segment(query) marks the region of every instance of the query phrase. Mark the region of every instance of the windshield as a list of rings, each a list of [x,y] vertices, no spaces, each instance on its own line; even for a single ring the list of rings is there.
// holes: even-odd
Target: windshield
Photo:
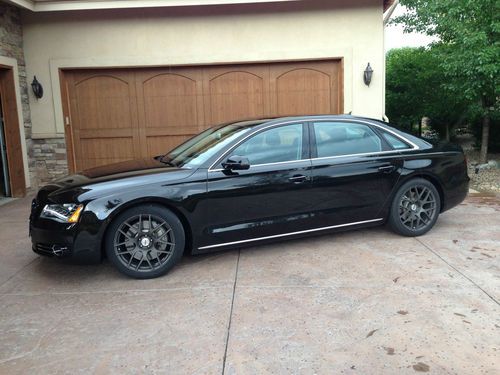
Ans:
[[[250,130],[250,128],[235,124],[231,124],[223,127],[215,128],[210,128],[184,143],[160,158],[160,161],[170,164],[177,167],[194,168],[199,166],[217,153],[236,138]]]

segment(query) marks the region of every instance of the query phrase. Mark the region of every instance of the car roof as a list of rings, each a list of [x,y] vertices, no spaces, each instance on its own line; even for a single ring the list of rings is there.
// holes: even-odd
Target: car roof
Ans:
[[[252,118],[238,121],[234,121],[223,123],[218,125],[217,128],[223,127],[229,125],[234,125],[244,127],[250,127],[266,123],[277,123],[285,121],[310,121],[316,119],[322,119],[326,118],[337,119],[357,119],[375,121],[383,123],[381,120],[365,117],[361,117],[350,115],[341,115],[325,114],[323,115],[301,115],[272,117],[258,118]]]
[[[324,118],[333,119],[341,119],[348,120],[357,119],[361,120],[380,121],[375,119],[364,117],[360,117],[347,114],[340,115],[328,114],[321,115],[311,115],[289,116],[285,116],[270,118],[265,121],[270,122],[295,121],[311,121],[317,119],[326,119]]]
[[[335,119],[354,119],[374,121],[384,124],[385,122],[380,119],[377,119],[364,116],[357,116],[349,114],[319,114],[317,115],[299,115],[281,116],[258,118],[251,118],[243,120],[236,122],[232,122],[233,124],[256,123],[272,122],[291,121],[308,121],[316,119],[330,118]]]

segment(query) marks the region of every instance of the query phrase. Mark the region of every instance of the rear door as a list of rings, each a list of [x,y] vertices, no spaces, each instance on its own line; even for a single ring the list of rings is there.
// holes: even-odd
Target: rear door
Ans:
[[[382,210],[399,178],[399,170],[402,165],[402,161],[397,151],[393,150],[386,140],[380,136],[378,132],[367,123],[350,121],[334,120],[336,121],[318,121],[310,123],[310,134],[312,141],[312,178],[311,199],[313,200],[311,210],[314,216],[314,225],[318,227],[363,222],[378,221],[383,218]]]
[[[198,248],[202,249],[240,241],[247,242],[263,237],[297,231],[308,227],[310,222],[310,208],[309,191],[311,187],[311,162],[309,156],[309,134],[306,126],[302,123],[294,123],[265,129],[250,137],[237,146],[208,171],[207,198],[200,203],[205,216],[201,221],[205,225]],[[234,155],[248,158],[250,162],[250,169],[230,172],[223,169],[221,163],[228,157]]]

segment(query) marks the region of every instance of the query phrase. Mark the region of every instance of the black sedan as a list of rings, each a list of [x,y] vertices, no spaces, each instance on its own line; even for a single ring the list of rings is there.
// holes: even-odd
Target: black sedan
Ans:
[[[208,129],[166,154],[155,158],[125,162],[91,169],[59,180],[41,189],[33,201],[30,222],[33,250],[39,254],[96,263],[105,256],[124,274],[138,278],[153,278],[164,274],[175,265],[185,251],[201,253],[332,231],[386,224],[403,236],[420,236],[432,228],[440,213],[459,204],[467,195],[469,182],[464,154],[460,147],[450,144],[431,144],[424,140],[397,130],[380,121],[350,116],[307,116],[239,122]]]

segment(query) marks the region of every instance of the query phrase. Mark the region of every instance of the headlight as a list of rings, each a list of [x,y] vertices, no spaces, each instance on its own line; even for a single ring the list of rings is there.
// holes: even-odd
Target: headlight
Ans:
[[[49,204],[44,207],[40,216],[42,218],[51,219],[59,222],[66,223],[74,223],[78,222],[79,218],[84,206],[75,204]]]

